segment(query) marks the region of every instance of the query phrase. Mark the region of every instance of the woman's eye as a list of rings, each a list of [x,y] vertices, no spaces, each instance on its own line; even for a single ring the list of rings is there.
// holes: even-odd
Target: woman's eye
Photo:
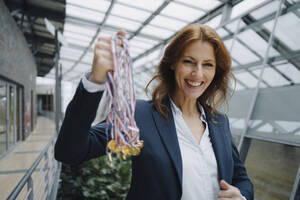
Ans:
[[[183,60],[184,63],[192,63],[192,61],[190,60]]]
[[[209,63],[205,63],[204,65],[206,66],[213,67],[213,64]]]

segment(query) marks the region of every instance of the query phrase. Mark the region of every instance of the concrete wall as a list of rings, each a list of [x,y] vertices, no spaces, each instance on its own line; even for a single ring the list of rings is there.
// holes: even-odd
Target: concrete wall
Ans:
[[[25,113],[24,114],[27,118],[27,122],[29,118],[35,122],[36,116],[36,91],[35,93],[36,82],[37,66],[33,56],[21,31],[12,17],[9,12],[9,11],[2,0],[0,0],[0,77],[23,86],[24,98],[23,104]],[[25,137],[29,136],[30,130],[30,123],[26,123],[23,118],[23,122],[25,122]],[[33,106],[34,112],[33,116],[31,116],[30,108]],[[33,105],[31,103],[31,91],[33,91]]]

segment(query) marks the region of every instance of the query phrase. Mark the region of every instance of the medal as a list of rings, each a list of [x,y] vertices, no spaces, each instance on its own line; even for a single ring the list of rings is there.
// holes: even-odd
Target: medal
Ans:
[[[107,73],[108,80],[106,83],[106,87],[108,98],[108,105],[109,113],[106,122],[106,134],[108,138],[109,133],[111,137],[107,144],[107,152],[110,165],[113,168],[111,153],[116,153],[118,158],[122,157],[123,160],[126,160],[127,156],[136,156],[140,154],[141,149],[144,145],[142,140],[139,139],[139,130],[136,124],[134,117],[136,102],[134,90],[133,73],[132,61],[129,52],[127,39],[117,33],[112,37],[111,46],[111,50],[113,57],[114,70]],[[122,42],[122,47],[119,53],[117,51],[117,41],[119,38]],[[111,125],[110,133],[108,128]]]

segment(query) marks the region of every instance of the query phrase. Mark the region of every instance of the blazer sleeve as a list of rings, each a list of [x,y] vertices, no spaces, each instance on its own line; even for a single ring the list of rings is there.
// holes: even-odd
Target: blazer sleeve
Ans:
[[[56,143],[55,142],[54,155],[56,160],[69,164],[76,165],[82,162],[105,154],[106,150],[106,146],[107,140],[105,132],[105,123],[103,122],[91,127],[92,122],[94,121],[99,103],[103,94],[103,91],[94,93],[90,93],[84,89],[82,82],[81,81],[78,87],[73,98],[69,104],[66,110],[65,117],[62,124]]]
[[[230,130],[228,117],[225,114],[225,116],[227,127],[230,133],[231,144],[232,148],[232,155],[234,163],[234,169],[232,181],[232,185],[238,188],[243,196],[248,200],[253,200],[254,198],[254,192],[253,185],[247,174],[246,169],[242,161],[241,161],[239,153],[234,143],[231,132]]]

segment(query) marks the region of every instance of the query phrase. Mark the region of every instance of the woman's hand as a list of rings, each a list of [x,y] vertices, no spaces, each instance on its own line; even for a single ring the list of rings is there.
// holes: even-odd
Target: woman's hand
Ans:
[[[222,179],[220,183],[221,187],[221,191],[219,191],[218,198],[218,200],[245,200],[245,199],[241,194],[239,189],[227,183],[227,182],[223,180]]]
[[[107,79],[107,72],[109,71],[113,71],[113,65],[112,54],[110,45],[111,41],[111,37],[99,37],[95,45],[94,52],[94,56],[91,74],[90,75],[89,80],[95,83],[104,83]],[[121,47],[122,43],[119,39],[117,42],[117,50],[119,51]],[[120,34],[124,37],[126,36],[125,31],[121,30],[117,32]]]

